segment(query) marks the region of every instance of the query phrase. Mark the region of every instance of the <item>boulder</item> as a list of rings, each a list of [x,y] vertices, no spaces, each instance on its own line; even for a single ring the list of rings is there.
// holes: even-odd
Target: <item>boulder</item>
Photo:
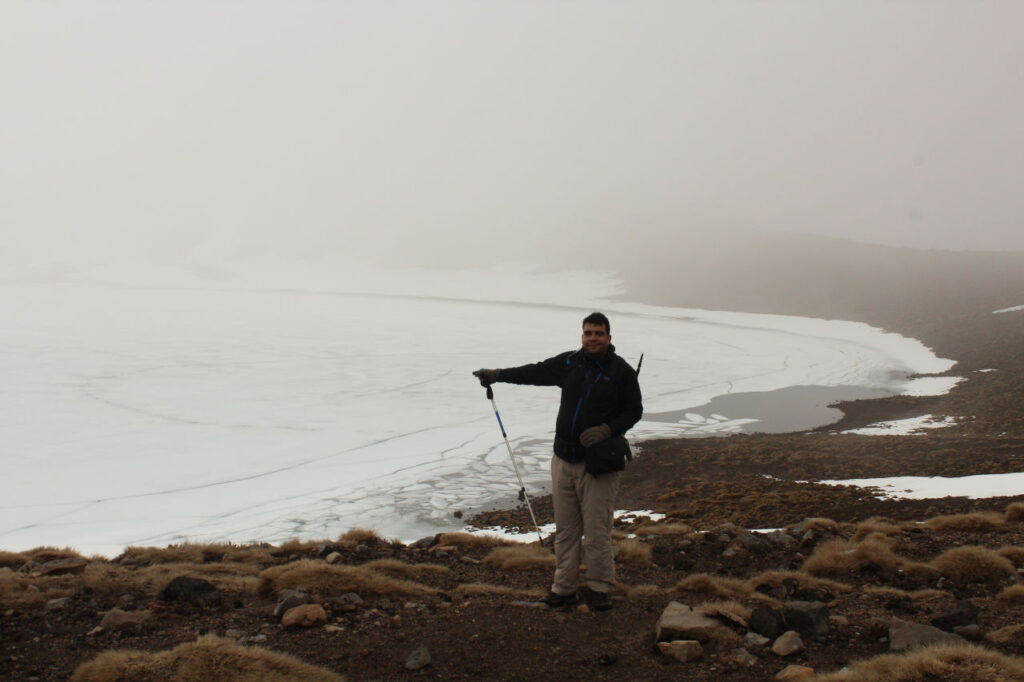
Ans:
[[[211,605],[220,602],[219,593],[216,587],[208,581],[203,579],[189,576],[178,576],[170,581],[158,594],[157,599],[166,602],[174,601],[188,603],[201,606]]]
[[[70,574],[80,574],[84,572],[88,563],[87,559],[79,558],[66,558],[49,561],[35,566],[31,569],[31,574],[37,576],[52,576]]]
[[[286,611],[281,618],[281,623],[283,627],[311,627],[326,623],[327,618],[325,610],[318,604],[305,604],[291,608]]]
[[[889,627],[890,650],[894,652],[905,651],[932,644],[962,644],[967,641],[958,635],[946,632],[933,626],[892,618]]]
[[[752,553],[761,554],[768,552],[772,549],[772,544],[762,536],[747,532],[738,533],[733,541],[733,546],[741,546]]]
[[[704,653],[702,645],[697,640],[676,640],[667,642],[658,642],[657,646],[661,653],[669,657],[685,663],[700,658]]]
[[[773,608],[766,605],[761,604],[756,606],[750,618],[749,626],[752,631],[771,639],[775,639],[786,630],[784,614],[779,610]]]
[[[279,601],[273,613],[275,618],[280,618],[289,610],[297,606],[307,604],[311,601],[306,593],[291,589],[283,589],[278,594]]]
[[[796,631],[803,635],[817,637],[824,637],[828,635],[830,623],[828,606],[824,602],[793,601],[785,604],[784,611],[784,617],[786,628]]]
[[[712,632],[717,629],[726,627],[719,621],[694,610],[689,606],[672,600],[664,610],[657,624],[656,641],[685,640],[696,640],[703,643],[708,641]]]
[[[404,665],[407,670],[418,670],[430,664],[432,659],[429,651],[426,646],[421,646],[410,653],[406,660]]]
[[[979,610],[972,602],[964,600],[965,601],[959,601],[949,610],[931,619],[931,624],[936,627],[948,632],[954,632],[954,628],[968,625],[977,624],[977,619],[979,614]]]
[[[803,651],[805,647],[799,635],[796,631],[791,630],[784,633],[776,639],[771,648],[776,655],[784,657]]]

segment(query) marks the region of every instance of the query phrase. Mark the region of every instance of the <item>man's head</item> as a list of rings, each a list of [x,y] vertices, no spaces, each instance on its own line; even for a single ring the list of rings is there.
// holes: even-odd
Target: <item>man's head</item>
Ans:
[[[582,338],[583,350],[589,356],[601,356],[606,352],[611,344],[610,323],[607,317],[599,312],[594,312],[584,318],[582,326],[583,330]]]

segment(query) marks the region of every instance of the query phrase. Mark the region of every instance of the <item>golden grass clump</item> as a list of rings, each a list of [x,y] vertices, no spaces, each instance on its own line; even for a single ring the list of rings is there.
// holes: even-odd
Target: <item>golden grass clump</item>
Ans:
[[[646,523],[634,530],[633,533],[638,536],[649,536],[653,535],[658,536],[686,535],[691,533],[695,530],[687,524],[680,522],[669,522],[667,523]]]
[[[859,542],[873,533],[879,533],[886,536],[898,535],[904,531],[903,526],[892,523],[890,520],[878,517],[872,517],[858,524],[852,537],[852,542]]]
[[[680,591],[702,593],[725,599],[738,599],[748,597],[753,590],[747,581],[733,578],[702,573],[697,573],[689,576],[677,584],[676,589]]]
[[[919,602],[929,602],[955,598],[952,593],[936,589],[924,589],[912,591],[907,591],[902,589],[889,586],[883,586],[865,585],[861,588],[864,593],[879,596],[899,598],[899,599],[906,598]]]
[[[294,538],[286,541],[279,546],[276,553],[298,554],[311,553],[315,552],[318,545],[322,544],[322,541],[310,540],[301,540]]]
[[[1007,682],[1011,680],[1024,680],[1024,661],[980,646],[963,644],[959,645],[939,645],[924,647],[904,654],[886,654],[852,664],[849,669],[814,678],[822,682],[920,682],[924,680],[969,680],[973,682]]]
[[[552,568],[555,564],[555,557],[548,549],[536,544],[519,544],[515,545],[495,548],[483,560],[484,564],[503,569],[525,569],[537,567]]]
[[[29,561],[29,559],[26,555],[19,553],[0,550],[0,567],[20,567]]]
[[[662,595],[666,591],[656,585],[650,584],[642,584],[640,585],[632,586],[627,593],[627,598],[642,598]]]
[[[764,586],[770,586],[775,587],[781,585],[787,579],[795,580],[801,588],[813,590],[825,590],[835,594],[839,594],[852,591],[853,587],[845,583],[815,576],[803,571],[766,571],[749,579],[748,583],[755,590]]]
[[[1004,627],[994,631],[990,632],[985,635],[986,640],[998,644],[1020,644],[1024,643],[1024,625],[1018,624]]]
[[[837,532],[839,528],[839,524],[835,521],[831,519],[819,517],[807,517],[801,523],[805,531],[810,530],[817,533],[824,532],[828,532],[832,533]],[[789,530],[794,527],[792,525],[786,529]]]
[[[375,532],[371,530],[355,528],[348,531],[341,535],[337,540],[337,544],[345,548],[352,548],[361,543],[384,543],[385,541]]]
[[[455,532],[443,533],[438,540],[438,545],[451,545],[465,549],[478,548],[486,548],[511,545],[512,542],[506,539],[481,533]]]
[[[857,543],[836,539],[821,543],[802,565],[802,570],[817,575],[841,575],[854,571],[869,568],[886,571],[895,571],[905,563],[904,559],[896,555],[892,549],[895,543],[892,539],[879,533],[873,533]]]
[[[332,565],[319,561],[307,559],[266,569],[259,575],[258,593],[265,595],[273,594],[281,589],[303,587],[325,597],[342,595],[348,592],[355,592],[362,595],[371,594],[388,597],[401,596],[425,596],[437,592],[428,586],[411,581],[389,577],[361,566]]]
[[[749,622],[752,612],[750,608],[735,600],[715,600],[701,603],[698,610],[711,617],[716,617],[723,613],[746,622]]]
[[[341,682],[344,678],[328,670],[308,664],[292,656],[257,647],[247,647],[213,636],[205,636],[194,642],[184,643],[169,650],[153,653],[130,650],[109,650],[78,666],[70,679],[74,682],[98,682],[112,680],[169,680],[178,681],[225,679],[226,674],[235,682]]]
[[[40,546],[21,553],[30,559],[39,563],[43,563],[54,560],[70,558],[84,558],[79,552],[69,547],[62,548],[58,548],[47,546]]]
[[[1024,602],[1024,585],[1016,584],[1008,587],[1003,590],[997,595],[997,599],[1001,601],[1016,602]]]
[[[430,574],[439,575],[446,575],[451,573],[451,569],[442,565],[421,563],[417,564],[410,564],[393,559],[377,559],[361,565],[365,568],[394,577],[405,578],[414,578]]]
[[[188,576],[205,579],[220,589],[235,592],[245,592],[254,590],[258,586],[261,567],[255,564],[193,563],[160,563],[140,568],[136,572],[137,579],[143,581],[146,586],[155,586],[156,590],[160,589],[174,578]]]
[[[1008,504],[1004,511],[1005,517],[1008,521],[1017,522],[1024,521],[1024,502],[1015,502]]]
[[[498,595],[514,597],[520,597],[526,599],[538,599],[544,596],[544,591],[539,588],[519,589],[486,583],[478,583],[467,583],[457,586],[453,592],[461,597],[478,596]]]
[[[1019,567],[1024,566],[1024,547],[1018,546],[1005,546],[998,549],[997,552],[1011,561],[1015,566]]]
[[[18,607],[25,608],[42,606],[47,600],[71,595],[75,591],[68,586],[68,576],[62,576],[51,578],[32,578],[15,572],[7,568],[0,568],[0,602],[5,608],[12,607]]]
[[[641,566],[648,566],[652,564],[652,546],[637,540],[626,539],[615,541],[615,545],[617,549],[615,556],[616,561],[623,564],[631,564]]]
[[[931,561],[929,565],[948,579],[961,584],[977,582],[997,582],[1008,577],[1017,575],[1016,569],[1011,561],[993,550],[979,546],[966,546],[949,549]]]
[[[934,531],[956,530],[967,531],[984,531],[999,530],[1005,528],[1006,518],[998,512],[979,512],[974,513],[936,516],[921,523],[924,527]]]

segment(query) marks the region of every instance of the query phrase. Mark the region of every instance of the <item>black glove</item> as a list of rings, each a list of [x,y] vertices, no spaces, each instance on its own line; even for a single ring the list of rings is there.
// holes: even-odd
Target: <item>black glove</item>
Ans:
[[[472,374],[478,378],[482,387],[489,387],[490,385],[499,381],[500,369],[480,369],[473,372]]]
[[[588,428],[583,431],[580,436],[580,442],[585,447],[590,447],[611,437],[611,432],[610,428],[606,423],[601,425]]]

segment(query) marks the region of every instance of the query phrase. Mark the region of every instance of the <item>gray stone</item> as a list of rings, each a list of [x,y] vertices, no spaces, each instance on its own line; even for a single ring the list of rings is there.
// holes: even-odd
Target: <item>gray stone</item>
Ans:
[[[803,651],[805,647],[802,640],[796,631],[791,630],[784,633],[776,639],[771,648],[776,655],[784,657]]]
[[[436,536],[429,536],[420,539],[410,544],[408,548],[415,549],[425,550],[434,546],[437,542]]]
[[[279,601],[273,613],[274,618],[280,618],[290,609],[306,604],[310,602],[308,595],[302,592],[290,589],[285,589],[280,591],[278,595]]]
[[[794,546],[798,543],[797,539],[785,532],[780,530],[776,530],[768,533],[764,536],[766,540],[775,545],[786,547],[790,547]]]
[[[807,636],[824,637],[828,635],[829,629],[829,613],[828,606],[822,602],[793,601],[785,604],[784,616],[786,627]]]
[[[70,574],[80,574],[84,572],[88,564],[87,560],[80,558],[64,558],[43,563],[32,568],[31,573],[36,576],[52,576]]]
[[[892,618],[889,625],[889,632],[890,650],[896,652],[909,650],[932,644],[946,643],[953,644],[963,644],[966,640],[958,635],[946,632],[933,626]]]
[[[735,538],[733,542],[734,544],[743,546],[747,550],[753,553],[762,554],[771,550],[772,546],[770,542],[761,536],[747,532],[741,532]]]
[[[749,625],[751,630],[770,639],[775,639],[786,630],[783,612],[765,605],[761,604],[756,606],[751,616]]]
[[[931,624],[947,632],[953,632],[956,627],[965,626],[977,623],[979,613],[978,609],[971,601],[959,601],[949,610],[931,619]]]
[[[120,596],[117,601],[116,605],[120,608],[127,610],[134,606],[137,602],[137,598],[133,595],[127,593]]]
[[[432,659],[429,651],[426,646],[420,646],[412,652],[407,658],[404,665],[407,670],[418,670],[430,664]]]
[[[303,604],[289,609],[281,616],[281,625],[286,628],[293,627],[311,627],[325,623],[327,619],[326,613],[322,606],[318,604]]]
[[[52,599],[46,602],[45,606],[45,610],[49,611],[65,609],[70,604],[71,598],[69,597]]]
[[[743,638],[743,647],[749,650],[757,650],[766,647],[771,641],[770,639],[753,631],[746,633]]]
[[[243,638],[247,634],[243,631],[238,629],[229,629],[225,631],[224,636],[230,639],[239,640]]]
[[[661,615],[657,624],[656,641],[683,640],[695,640],[707,643],[713,630],[726,627],[719,621],[694,610],[689,606],[672,600]]]
[[[329,564],[336,564],[341,563],[343,558],[341,554],[337,552],[331,552],[325,557],[325,561]]]
[[[658,642],[657,646],[662,654],[682,662],[688,662],[701,657],[704,653],[702,645],[697,640],[676,640],[667,642]]]
[[[743,648],[736,648],[730,654],[729,658],[733,663],[749,667],[756,665],[758,661],[757,657],[752,654]]]
[[[220,597],[216,586],[204,579],[188,576],[178,576],[173,579],[159,591],[157,598],[162,601],[178,601],[203,606],[219,603]]]

